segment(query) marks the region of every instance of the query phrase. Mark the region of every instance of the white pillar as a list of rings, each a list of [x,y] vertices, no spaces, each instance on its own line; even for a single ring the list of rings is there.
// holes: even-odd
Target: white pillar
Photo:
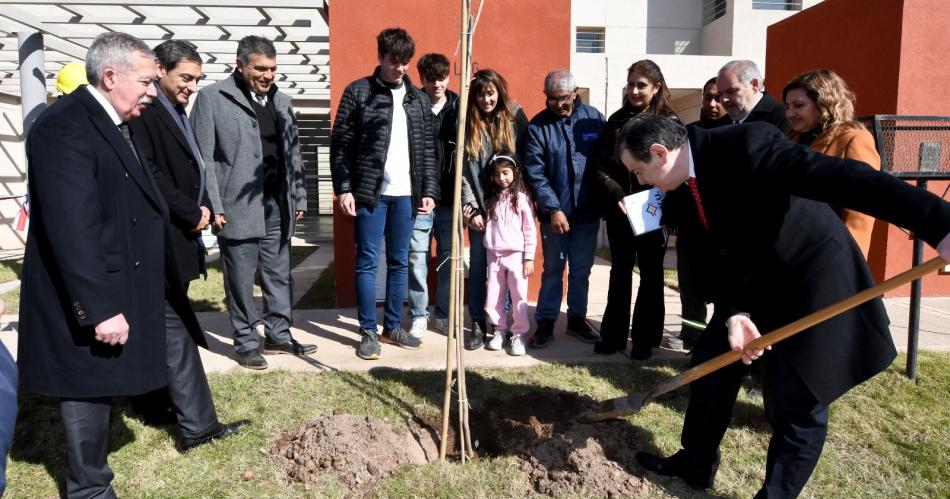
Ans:
[[[46,107],[47,97],[45,82],[44,51],[43,37],[41,33],[31,30],[17,32],[18,45],[21,93],[21,105],[23,120],[23,136],[27,137],[32,124]]]

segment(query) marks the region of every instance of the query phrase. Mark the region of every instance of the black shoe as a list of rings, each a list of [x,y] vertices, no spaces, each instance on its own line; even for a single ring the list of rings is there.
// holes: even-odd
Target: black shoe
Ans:
[[[257,370],[262,370],[268,368],[268,363],[257,349],[246,352],[238,352],[238,364],[246,368]]]
[[[484,345],[484,340],[485,320],[473,320],[471,332],[465,335],[464,343],[463,347],[467,350],[476,350],[480,348]]]
[[[210,442],[214,440],[222,439],[239,433],[240,429],[250,424],[251,421],[247,419],[225,424],[219,423],[208,432],[197,437],[189,438],[182,438],[180,445],[181,452],[187,451],[193,448]]]
[[[422,344],[421,339],[414,337],[400,327],[393,329],[384,329],[383,335],[379,338],[383,343],[392,344],[406,349],[417,350],[421,348]]]
[[[359,332],[361,336],[361,340],[356,350],[357,356],[365,360],[375,360],[379,358],[381,353],[381,347],[376,330],[372,330],[361,328]]]
[[[553,333],[555,321],[553,320],[540,320],[537,324],[537,330],[530,340],[528,346],[534,349],[541,349],[547,347],[553,340],[554,331]]]
[[[575,317],[568,317],[567,334],[575,337],[586,343],[597,343],[601,339],[600,335],[591,328],[584,317],[574,316]]]
[[[620,350],[602,341],[598,341],[594,346],[594,353],[604,355],[612,355]]]
[[[638,452],[635,457],[639,464],[645,469],[660,475],[667,476],[678,477],[692,487],[703,490],[709,489],[712,485],[712,478],[699,477],[697,473],[681,462],[682,453],[678,453],[668,458],[664,458],[647,452]]]
[[[293,339],[292,338],[289,342],[278,344],[265,340],[263,350],[263,354],[290,354],[300,356],[306,355],[314,352],[317,350],[317,346],[313,344],[302,344]]]
[[[652,348],[648,346],[635,346],[631,348],[630,358],[633,360],[648,360],[652,355]]]

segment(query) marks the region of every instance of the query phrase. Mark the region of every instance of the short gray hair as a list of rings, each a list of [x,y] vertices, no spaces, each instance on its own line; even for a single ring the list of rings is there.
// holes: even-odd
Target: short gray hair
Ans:
[[[576,85],[574,76],[569,70],[563,69],[560,69],[549,72],[544,81],[544,92],[549,93],[563,91],[572,91],[576,89]]]
[[[119,72],[131,71],[134,67],[133,53],[138,53],[142,56],[154,58],[154,53],[143,41],[127,33],[111,32],[97,36],[87,51],[85,63],[87,78],[90,85],[95,86],[100,82],[103,73],[106,68],[112,68]]]
[[[241,39],[238,44],[237,57],[243,64],[249,64],[250,54],[258,54],[271,59],[276,59],[276,50],[272,41],[264,37],[252,35],[248,35]]]
[[[753,79],[758,80],[760,88],[764,88],[764,79],[761,71],[754,61],[748,60],[733,60],[724,65],[719,72],[719,76],[729,71],[733,71],[741,82],[746,85],[749,85]]]

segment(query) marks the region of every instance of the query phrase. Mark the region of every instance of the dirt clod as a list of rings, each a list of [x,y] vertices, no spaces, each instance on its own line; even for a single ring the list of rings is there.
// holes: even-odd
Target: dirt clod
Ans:
[[[255,476],[255,472],[252,470],[245,470],[241,475],[242,480],[247,481],[248,481],[252,480]]]

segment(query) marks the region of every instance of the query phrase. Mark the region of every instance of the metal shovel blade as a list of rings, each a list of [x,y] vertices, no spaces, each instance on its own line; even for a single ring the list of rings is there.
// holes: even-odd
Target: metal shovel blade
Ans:
[[[583,423],[591,423],[624,417],[641,411],[643,407],[649,403],[648,394],[640,393],[632,393],[625,396],[607,400],[601,402],[595,410],[583,413],[576,418],[577,421]]]

